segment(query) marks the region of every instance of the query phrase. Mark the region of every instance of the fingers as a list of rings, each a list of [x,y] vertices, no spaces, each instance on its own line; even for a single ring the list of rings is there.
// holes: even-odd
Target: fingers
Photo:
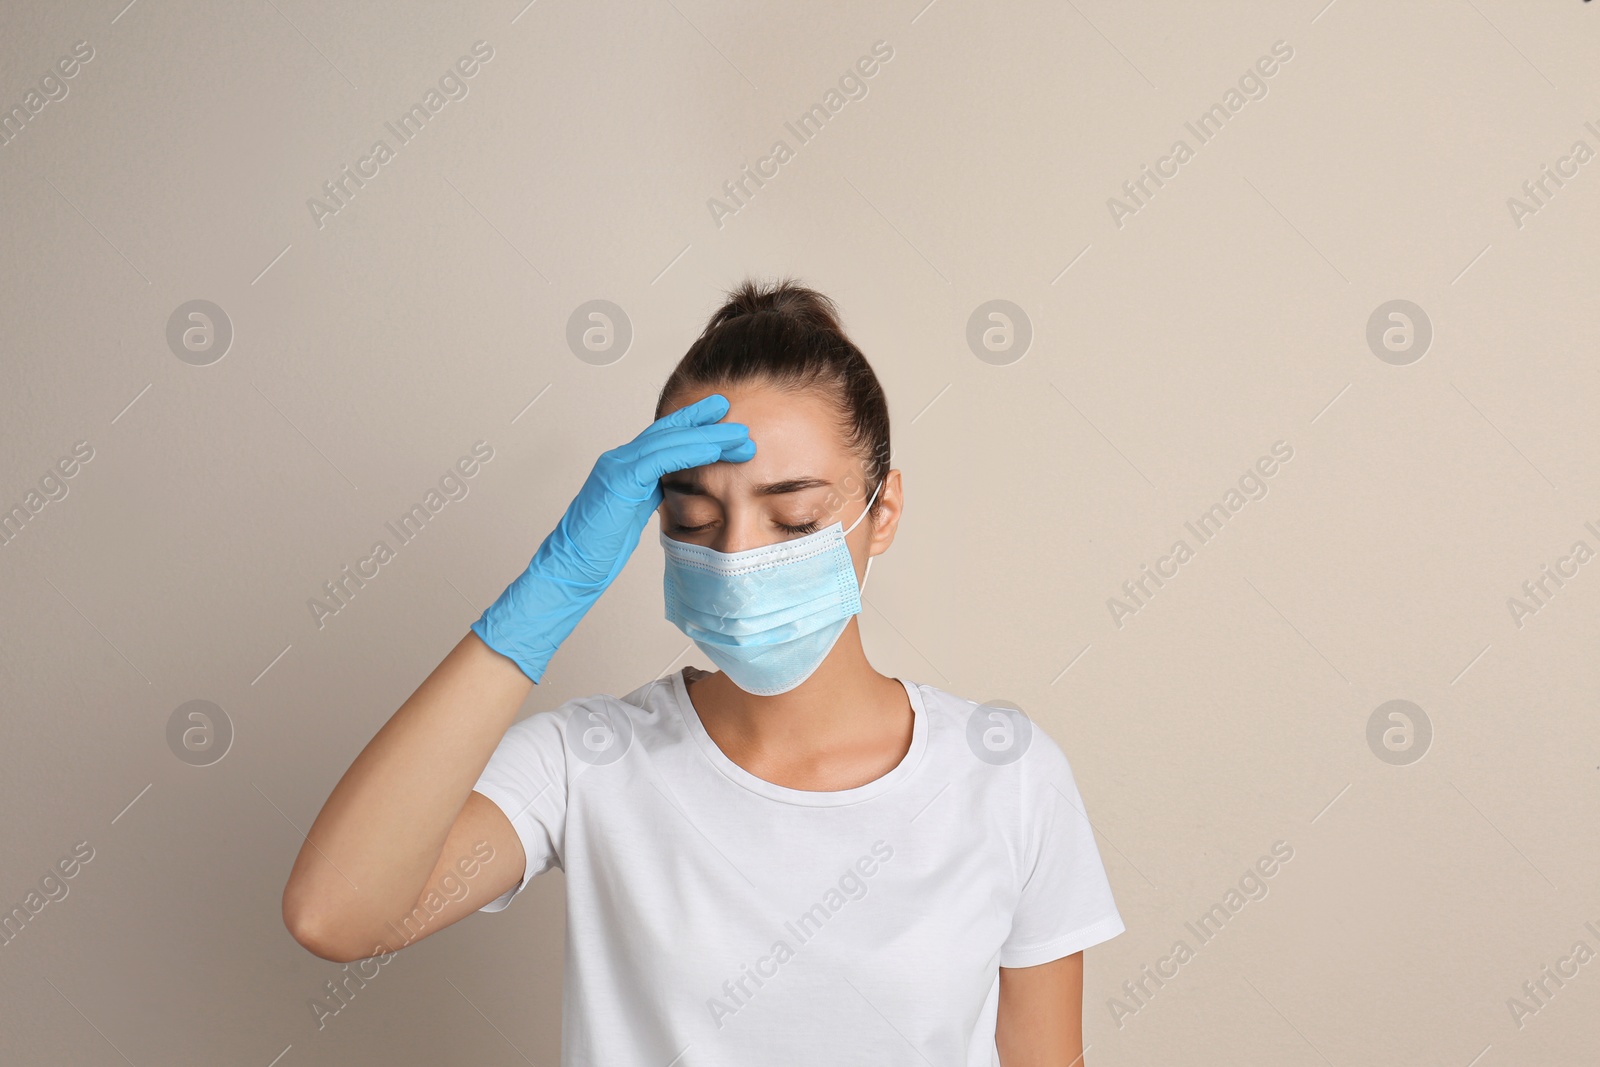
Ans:
[[[744,462],[754,457],[756,453],[756,447],[754,441],[746,435],[742,441],[730,446],[725,447],[721,459],[730,462]]]
[[[721,422],[729,407],[727,399],[720,394],[711,395],[658,419],[631,441],[611,452],[628,484],[614,487],[628,499],[637,500],[659,492],[658,479],[665,474],[722,461],[744,462],[754,457],[756,449],[745,424]]]
[[[745,462],[755,455],[756,448],[743,424],[715,424],[711,426],[697,426],[677,428],[653,436],[630,465],[642,488],[646,485],[653,485],[663,475],[688,468],[712,464],[720,461]]]
[[[658,428],[665,428],[702,425],[716,423],[725,416],[729,408],[729,401],[721,394],[713,393],[702,399],[675,411],[657,420],[643,432],[650,433]]]
[[[654,427],[634,440],[612,451],[612,455],[626,464],[634,464],[650,453],[687,442],[697,442],[718,450],[738,447],[749,440],[748,427],[739,423],[713,423],[708,425],[662,428]],[[715,462],[714,458],[703,462]]]

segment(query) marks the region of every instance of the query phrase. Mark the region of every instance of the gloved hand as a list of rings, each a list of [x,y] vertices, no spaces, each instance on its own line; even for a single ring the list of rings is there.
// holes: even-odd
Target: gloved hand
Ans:
[[[623,568],[663,495],[658,481],[663,474],[720,461],[745,462],[756,454],[745,424],[719,422],[730,406],[725,396],[713,394],[658,419],[628,443],[603,453],[554,530],[544,539],[527,568],[470,627],[489,647],[513,660],[537,684],[556,649]]]

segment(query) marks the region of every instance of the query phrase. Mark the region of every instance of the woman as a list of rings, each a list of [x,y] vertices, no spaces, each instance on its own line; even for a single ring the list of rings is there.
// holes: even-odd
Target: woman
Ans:
[[[284,893],[284,919],[297,941],[321,957],[342,962],[389,954],[478,910],[501,911],[533,877],[557,865],[565,871],[568,917],[562,1063],[619,1067],[904,1064],[1065,1067],[1081,1061],[1082,950],[1123,930],[1069,765],[1057,744],[1019,715],[876,672],[863,653],[856,618],[871,559],[891,546],[904,507],[900,471],[890,469],[888,408],[876,377],[822,295],[791,283],[744,283],[714,316],[662,388],[654,423],[631,442],[605,454],[530,564],[372,740],[337,785],[308,834]],[[621,570],[654,510],[660,512],[667,614],[721,670],[684,669],[626,694],[578,699],[513,723],[556,648]]]

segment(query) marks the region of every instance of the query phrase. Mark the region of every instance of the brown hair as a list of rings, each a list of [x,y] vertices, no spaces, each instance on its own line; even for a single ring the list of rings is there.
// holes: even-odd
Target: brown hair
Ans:
[[[731,292],[666,380],[656,404],[655,417],[660,418],[669,402],[679,393],[694,386],[722,387],[757,380],[788,390],[820,390],[836,404],[845,441],[862,461],[867,480],[859,495],[864,500],[888,473],[891,455],[889,414],[883,389],[866,358],[844,332],[834,303],[826,296],[787,277],[776,282],[762,283],[747,279]],[[870,511],[876,514],[881,506],[881,492]]]

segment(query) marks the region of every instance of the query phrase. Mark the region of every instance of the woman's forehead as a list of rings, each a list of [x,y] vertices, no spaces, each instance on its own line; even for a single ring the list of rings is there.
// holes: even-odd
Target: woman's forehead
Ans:
[[[837,411],[826,398],[807,391],[783,391],[768,387],[707,389],[686,399],[686,404],[717,391],[729,399],[729,411],[722,421],[746,424],[757,451],[750,460],[738,463],[723,462],[684,470],[680,478],[663,477],[663,486],[680,490],[691,485],[713,495],[736,492],[776,495],[820,487],[788,484],[815,480],[834,487],[857,471],[859,462],[840,433]]]
[[[727,398],[730,409],[721,421],[746,425],[757,452],[752,459],[736,466],[759,472],[764,480],[798,477],[818,472],[799,468],[826,466],[836,478],[838,468],[851,466],[853,458],[849,445],[842,435],[837,408],[829,398],[813,390],[782,390],[768,385],[743,385],[716,389],[708,387],[687,396],[684,406],[717,391]]]

